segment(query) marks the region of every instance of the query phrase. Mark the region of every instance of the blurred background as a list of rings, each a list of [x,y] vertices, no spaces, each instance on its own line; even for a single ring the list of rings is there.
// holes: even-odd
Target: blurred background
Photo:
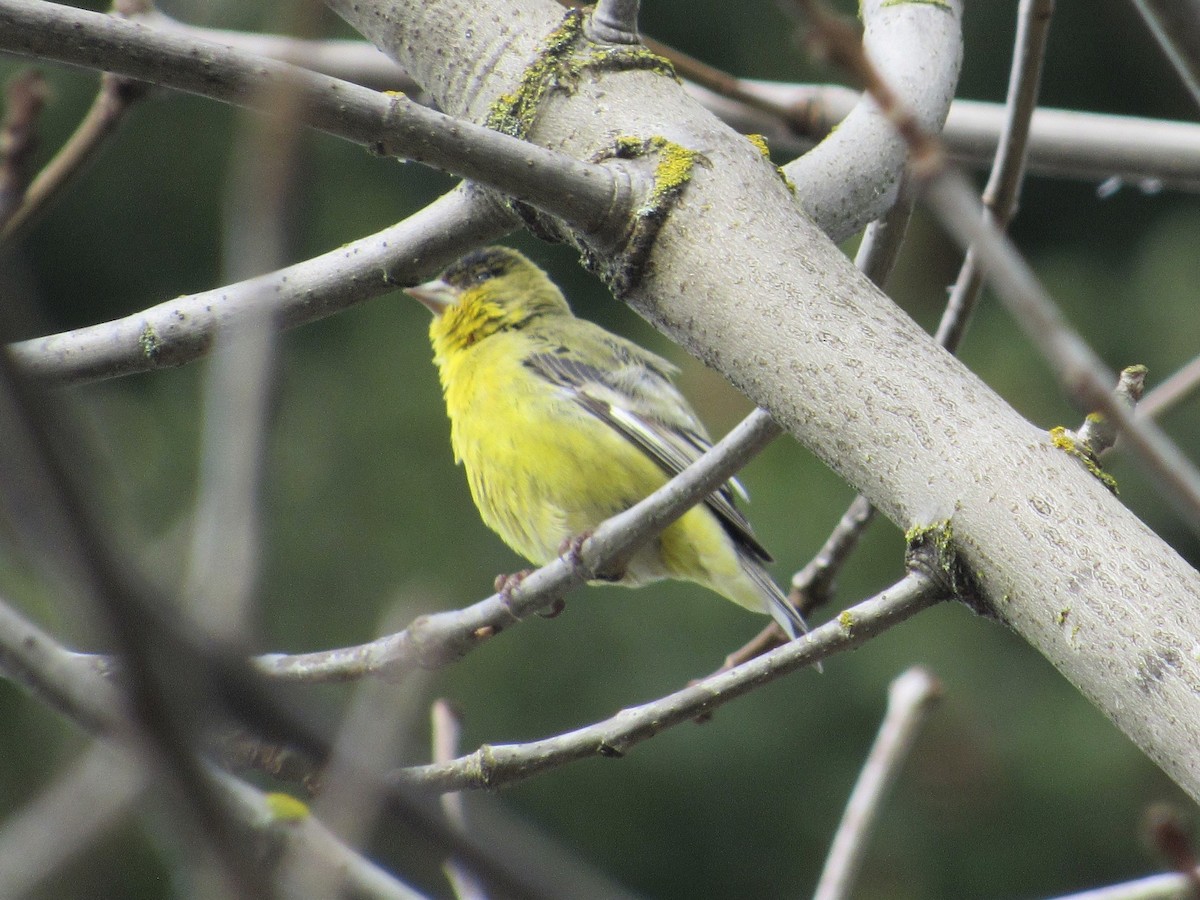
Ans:
[[[843,806],[884,710],[887,683],[911,664],[926,666],[946,690],[881,816],[858,898],[1039,898],[1161,870],[1144,837],[1144,809],[1159,800],[1194,808],[1157,768],[1016,635],[953,604],[919,616],[857,652],[827,661],[824,676],[804,671],[719,710],[710,723],[674,728],[618,760],[580,762],[499,792],[497,801],[636,893],[665,898],[803,896],[812,890]],[[461,606],[490,594],[493,576],[525,566],[480,523],[452,454],[422,306],[396,293],[283,335],[263,497],[264,554],[258,604],[262,650],[298,652],[369,640],[384,619]],[[99,322],[223,283],[222,233],[237,112],[198,98],[160,92],[139,107],[103,154],[6,261],[8,279],[37,310],[28,336]],[[560,618],[527,622],[416,687],[396,685],[396,701],[415,709],[399,764],[428,761],[427,703],[447,696],[465,718],[464,748],[550,736],[669,692],[710,671],[764,622],[693,586],[668,584],[636,591],[594,587],[572,595]],[[1126,188],[1102,197],[1095,184],[1030,178],[1012,234],[1077,328],[1112,368],[1145,363],[1152,386],[1200,352],[1200,203],[1191,195]],[[178,584],[197,479],[203,363],[71,390],[96,447],[94,486],[113,530],[163,584]],[[1044,106],[1194,121],[1197,113],[1127,1],[1059,5],[1042,89]],[[375,231],[409,215],[454,183],[415,165],[400,165],[324,135],[307,133],[294,195],[290,256],[298,261]],[[643,4],[644,32],[736,75],[794,81],[838,81],[803,55],[773,0],[745,0],[734,24],[719,0],[657,0]],[[799,445],[783,438],[744,471],[750,515],[784,585],[820,545],[854,494]],[[734,425],[750,406],[721,380],[665,341],[580,269],[571,252],[520,235],[511,241],[549,269],[581,314],[655,349],[683,366],[681,385],[716,435]],[[47,897],[169,897],[176,852],[155,815],[130,819],[45,891]],[[0,818],[36,796],[86,743],[85,736],[8,682],[0,682]],[[961,350],[966,363],[1039,427],[1080,424],[1041,360],[988,295]],[[930,220],[918,215],[889,293],[924,327],[934,328],[961,256]],[[968,3],[961,97],[1002,102],[1008,75],[1016,2]],[[78,649],[103,649],[6,542],[0,545],[0,593]],[[903,536],[880,520],[839,579],[838,607],[820,611],[818,623],[901,576]],[[53,93],[42,126],[42,159],[69,135],[95,93],[96,76],[44,65]],[[1130,507],[1195,565],[1200,545],[1119,453],[1108,462]],[[280,19],[270,3],[163,1],[160,9],[193,24],[270,29]],[[407,860],[403,835],[381,834],[376,849],[381,860],[402,860],[418,888],[447,896],[435,860]],[[1160,424],[1193,456],[1200,434],[1200,395],[1169,411]],[[333,714],[348,690],[328,687],[305,694]],[[326,13],[327,34],[350,35]],[[0,58],[6,78],[24,63]]]

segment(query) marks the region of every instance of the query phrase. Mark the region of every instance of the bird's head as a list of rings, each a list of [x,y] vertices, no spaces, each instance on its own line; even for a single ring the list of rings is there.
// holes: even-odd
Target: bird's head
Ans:
[[[561,292],[541,269],[519,252],[505,247],[491,246],[468,254],[446,268],[438,278],[404,291],[428,307],[435,316],[429,331],[438,357],[470,346],[497,332],[522,329],[541,316],[572,315]]]

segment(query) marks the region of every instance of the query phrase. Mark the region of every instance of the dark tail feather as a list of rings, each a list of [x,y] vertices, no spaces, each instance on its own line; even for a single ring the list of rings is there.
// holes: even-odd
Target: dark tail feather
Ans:
[[[743,558],[743,567],[759,587],[768,605],[768,610],[775,620],[793,640],[809,631],[803,618],[798,611],[788,600],[766,570],[754,561]]]

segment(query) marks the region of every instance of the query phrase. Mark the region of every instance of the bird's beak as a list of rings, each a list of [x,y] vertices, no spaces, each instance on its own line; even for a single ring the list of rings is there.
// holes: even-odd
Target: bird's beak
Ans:
[[[451,286],[441,279],[435,279],[413,287],[403,289],[403,292],[419,301],[424,305],[436,316],[442,315],[448,307],[456,302],[459,293]]]

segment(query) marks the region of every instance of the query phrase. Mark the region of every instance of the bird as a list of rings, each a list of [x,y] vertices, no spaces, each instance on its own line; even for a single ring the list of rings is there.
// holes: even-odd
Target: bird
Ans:
[[[635,505],[711,447],[710,436],[672,380],[678,367],[633,342],[573,314],[563,294],[544,271],[518,250],[492,245],[467,253],[432,280],[404,290],[433,312],[429,333],[450,424],[454,461],[464,467],[472,496],[484,522],[511,548],[539,567],[559,556],[570,542],[590,533],[606,519]],[[807,630],[803,619],[765,569],[771,558],[733,501],[737,480],[728,482],[631,555],[622,571],[604,576],[604,581],[634,587],[667,578],[694,582],[750,610],[771,614],[791,639]]]

